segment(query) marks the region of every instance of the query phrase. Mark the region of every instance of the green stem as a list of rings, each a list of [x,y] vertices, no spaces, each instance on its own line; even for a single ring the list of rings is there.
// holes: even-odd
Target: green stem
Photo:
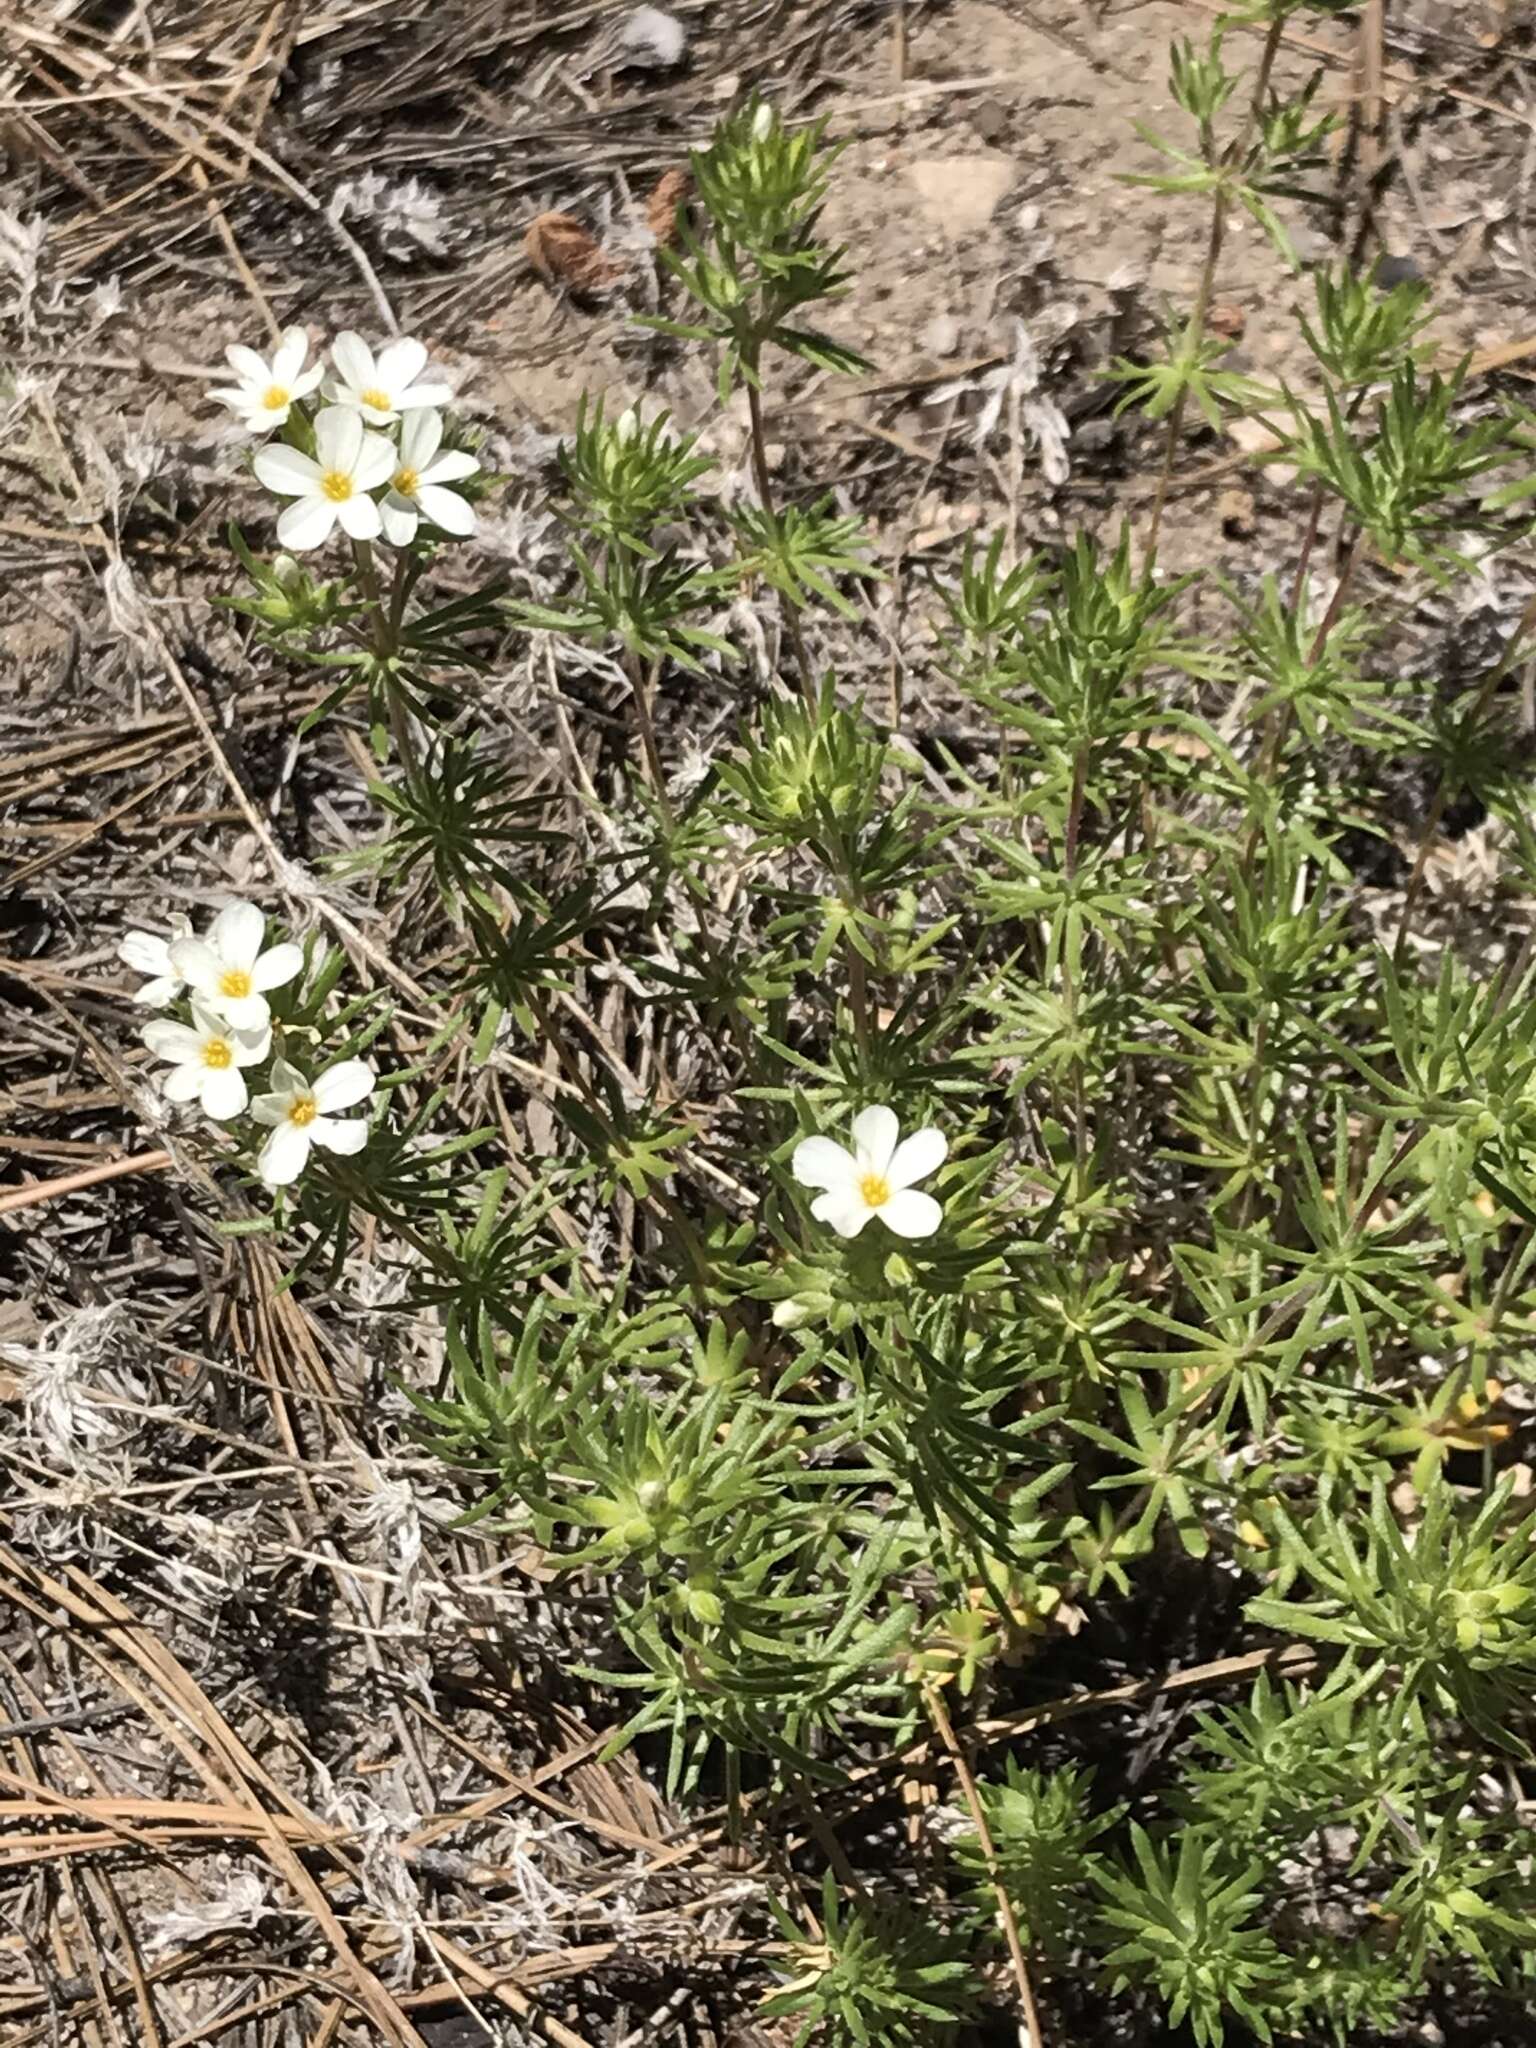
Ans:
[[[1074,762],[1073,777],[1065,830],[1063,871],[1070,892],[1076,873],[1083,815],[1085,809],[1088,748],[1086,742],[1079,746]],[[1081,1054],[1074,1054],[1072,1071],[1074,1143],[1080,1200],[1086,1193],[1086,1173],[1088,1158],[1086,1087]],[[1062,940],[1061,973],[1063,998],[1074,1040],[1076,1036],[1079,1010],[1077,980],[1069,962],[1067,933],[1064,929]],[[1063,910],[1063,919],[1070,921],[1074,913],[1070,901]]]
[[[410,727],[408,706],[394,682],[393,669],[399,651],[401,626],[408,590],[409,556],[403,549],[396,554],[387,606],[384,599],[372,542],[354,539],[352,549],[360,583],[370,612],[375,650],[381,670],[391,732],[402,765],[413,778],[420,773],[420,758]]]
[[[1337,622],[1363,556],[1366,534],[1362,529],[1357,531],[1325,612],[1312,641],[1307,658],[1309,668],[1317,663]],[[1264,739],[1254,773],[1255,784],[1265,782],[1278,768],[1291,723],[1292,707],[1288,701],[1267,724]],[[1261,821],[1256,817],[1250,829],[1243,857],[1243,873],[1250,875],[1261,832]]]
[[[1185,334],[1186,360],[1194,361],[1203,343],[1220,259],[1223,251],[1230,205],[1230,190],[1224,173],[1245,159],[1270,81],[1281,38],[1284,17],[1277,15],[1270,25],[1243,128],[1218,163],[1213,161],[1214,145],[1209,132],[1202,135],[1202,149],[1211,168],[1223,174],[1216,186],[1206,252],[1195,303]],[[1180,390],[1169,420],[1164,452],[1147,544],[1148,559],[1155,554],[1187,412],[1188,384]]]
[[[637,657],[632,656],[626,662],[641,740],[646,779],[661,812],[669,835],[675,830],[676,815],[668,795],[653,716],[653,693],[659,677],[660,661],[654,662],[648,676]]]
[[[1257,1135],[1262,1114],[1268,1071],[1265,1062],[1270,1011],[1267,1005],[1258,1020],[1254,1036],[1247,1118],[1246,1140],[1249,1157],[1249,1176],[1245,1184],[1239,1209],[1238,1228],[1245,1231],[1250,1222],[1253,1202],[1257,1188]]]
[[[755,485],[764,514],[777,530],[778,514],[768,471],[760,386],[760,344],[754,343],[742,350],[742,361],[748,398],[751,460]],[[798,609],[791,597],[783,594],[782,601],[784,618],[796,659],[803,694],[809,707],[814,711],[818,701],[817,691],[802,633]]]

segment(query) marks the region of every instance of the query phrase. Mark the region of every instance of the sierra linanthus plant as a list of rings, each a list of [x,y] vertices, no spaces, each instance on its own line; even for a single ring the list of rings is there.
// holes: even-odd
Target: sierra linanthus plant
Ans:
[[[764,418],[775,378],[865,367],[815,323],[856,260],[822,238],[837,147],[752,98],[697,151],[642,347],[708,359],[722,405],[745,390],[751,493],[725,489],[701,430],[603,394],[583,402],[560,453],[564,581],[516,599],[467,547],[495,479],[422,342],[337,336],[327,369],[293,329],[270,357],[233,349],[226,391],[277,546],[248,521],[229,536],[246,582],[227,602],[274,662],[316,672],[307,744],[356,715],[372,732],[377,829],[342,865],[439,942],[388,966],[411,1005],[418,1050],[384,1067],[391,998],[344,993],[342,956],[239,918],[125,941],[168,1073],[160,1094],[224,1172],[274,1189],[264,1227],[337,1283],[359,1217],[398,1252],[411,1304],[443,1327],[443,1381],[410,1393],[481,1534],[538,1546],[543,1581],[602,1615],[570,1675],[685,1800],[718,1781],[738,1832],[767,1800],[810,1809],[819,1891],[784,1864],[764,2014],[828,2044],[957,2039],[982,2008],[1077,1996],[1200,2042],[1388,2038],[1439,1999],[1530,1998],[1533,1534],[1505,1393],[1536,1378],[1536,974],[1529,945],[1499,960],[1424,905],[1422,853],[1385,934],[1363,916],[1359,849],[1392,844],[1382,762],[1421,762],[1443,798],[1472,787],[1508,827],[1514,879],[1536,877],[1503,686],[1527,654],[1523,631],[1448,701],[1409,654],[1383,590],[1451,585],[1521,535],[1520,423],[1425,353],[1426,294],[1337,267],[1315,273],[1300,334],[1322,402],[1262,390],[1227,367],[1208,319],[1236,209],[1293,261],[1285,211],[1315,193],[1328,129],[1313,91],[1275,83],[1283,25],[1314,7],[1264,0],[1174,51],[1173,92],[1193,139],[1162,141],[1157,191],[1210,209],[1206,266],[1159,359],[1112,366],[1124,399],[1160,425],[1161,491],[1150,529],[1014,556],[1001,534],[958,553],[922,592],[951,722],[891,721],[832,662],[874,554],[845,504],[773,477]],[[1271,576],[1164,576],[1154,552],[1186,428],[1261,407],[1299,481],[1288,559]],[[533,644],[551,681],[595,661],[629,693],[609,785],[521,778],[489,712],[501,665]],[[1163,1723],[1156,1771],[1129,1782],[1118,1732],[1089,1770],[1032,1723],[989,1748],[1010,1707],[1061,1693],[1080,1733],[1087,1658],[1107,1686],[1158,1669],[1172,1605],[1211,1648],[1197,1710]],[[976,1805],[943,1808],[911,1867],[866,1877],[839,1825],[852,1774],[942,1740],[948,1717]],[[582,1025],[599,978],[645,1006],[660,1059]],[[680,759],[676,708],[725,687],[731,712],[707,760]],[[767,680],[743,687],[742,607],[766,626]],[[518,1143],[511,1089],[539,1099],[541,1144]],[[1263,30],[1254,74],[1232,68],[1239,26]]]

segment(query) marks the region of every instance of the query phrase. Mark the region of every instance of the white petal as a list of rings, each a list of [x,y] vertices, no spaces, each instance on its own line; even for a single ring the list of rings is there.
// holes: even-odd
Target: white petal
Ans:
[[[323,365],[316,364],[293,379],[289,387],[295,399],[309,396],[322,382],[324,375]]]
[[[413,501],[391,490],[379,504],[383,532],[386,539],[393,547],[406,547],[414,540],[419,522],[419,514]]]
[[[286,1091],[260,1094],[251,1099],[250,1112],[255,1121],[265,1126],[276,1127],[287,1121],[293,1098],[292,1094]]]
[[[417,495],[423,515],[442,531],[456,537],[464,537],[474,532],[477,521],[473,507],[462,497],[436,484],[422,482]]]
[[[356,540],[366,540],[376,538],[382,529],[378,505],[370,496],[356,494],[337,505],[337,517],[344,533]]]
[[[948,1154],[948,1140],[936,1127],[925,1127],[902,1141],[896,1148],[885,1175],[893,1189],[907,1188],[937,1170]]]
[[[202,1089],[204,1071],[199,1062],[176,1066],[161,1078],[161,1093],[171,1102],[186,1103],[197,1099]]]
[[[373,489],[386,480],[397,466],[397,452],[392,443],[381,435],[369,434],[363,436],[359,451],[352,465],[351,472],[354,487],[360,491]]]
[[[330,500],[320,497],[306,497],[297,499],[284,508],[277,521],[277,537],[282,546],[294,552],[304,552],[319,547],[329,538],[336,521],[337,506]]]
[[[142,1041],[157,1058],[180,1064],[197,1058],[201,1041],[198,1033],[182,1023],[167,1019],[157,1019],[147,1024],[141,1034]]]
[[[251,968],[254,989],[261,991],[267,991],[286,985],[301,971],[304,961],[303,948],[292,942],[283,942],[260,954]]]
[[[259,907],[248,901],[237,899],[225,904],[218,913],[209,932],[210,945],[226,965],[249,971],[260,953],[266,919]]]
[[[344,382],[358,391],[367,388],[375,381],[373,356],[365,341],[354,331],[346,330],[337,335],[332,347],[332,359]]]
[[[227,1028],[222,1018],[210,1009],[199,994],[193,994],[191,1001],[193,1028],[200,1041],[209,1037],[222,1037],[226,1035]]]
[[[818,1195],[810,1212],[819,1221],[829,1223],[841,1236],[852,1238],[857,1236],[874,1213],[855,1191],[834,1190]]]
[[[882,1177],[886,1175],[899,1138],[899,1122],[895,1113],[886,1106],[872,1106],[860,1112],[852,1123],[852,1134],[861,1165],[871,1173]]]
[[[900,1189],[875,1212],[886,1226],[900,1236],[911,1239],[932,1236],[942,1224],[942,1207],[933,1197],[913,1189]]]
[[[310,1084],[305,1074],[285,1058],[280,1055],[274,1062],[271,1079],[273,1089],[290,1097],[311,1093]]]
[[[243,382],[264,385],[273,381],[266,362],[257,352],[242,344],[231,344],[226,348],[225,358]]]
[[[412,337],[401,337],[386,344],[377,357],[377,383],[392,394],[403,391],[412,384],[427,362],[427,350],[420,341]]]
[[[401,466],[420,472],[426,469],[436,454],[441,443],[443,427],[441,415],[433,409],[424,409],[408,414],[402,424],[400,438]]]
[[[265,1060],[270,1050],[271,1032],[269,1024],[264,1024],[259,1030],[253,1031],[242,1028],[235,1031],[233,1038],[234,1061],[237,1066],[244,1067],[259,1063]]]
[[[306,494],[318,486],[321,470],[309,456],[285,443],[273,442],[258,450],[253,460],[253,470],[259,482],[278,495],[291,497]]]
[[[157,1009],[166,1007],[173,1001],[183,985],[180,977],[173,974],[149,980],[134,993],[132,1000],[136,1005]]]
[[[155,935],[137,930],[131,930],[124,934],[117,948],[117,957],[135,971],[148,975],[165,975],[171,972],[168,942]]]
[[[252,394],[247,387],[213,387],[208,396],[241,413],[249,411],[253,404]]]
[[[292,326],[283,331],[280,343],[272,359],[273,382],[285,388],[291,388],[304,363],[309,347],[308,336],[303,328]]]
[[[339,1119],[322,1116],[316,1118],[309,1128],[314,1142],[337,1155],[351,1156],[361,1151],[367,1142],[370,1127],[366,1118]]]
[[[265,997],[257,993],[242,997],[219,996],[210,1000],[233,1029],[241,1034],[256,1034],[269,1027],[270,1010]]]
[[[455,393],[446,382],[414,384],[393,394],[395,406],[402,412],[441,408],[451,404]]]
[[[268,1186],[287,1186],[298,1178],[307,1162],[310,1148],[310,1132],[286,1119],[274,1128],[262,1146],[258,1159],[258,1172]]]
[[[814,1136],[801,1141],[792,1155],[791,1168],[794,1179],[804,1186],[820,1189],[830,1189],[852,1184],[858,1175],[857,1162],[845,1148],[825,1136]]]
[[[224,965],[212,945],[203,940],[189,938],[175,941],[169,950],[171,968],[190,986],[202,993],[216,991]]]
[[[461,480],[477,473],[480,467],[477,459],[466,450],[449,450],[439,455],[420,471],[421,482],[441,484]]]
[[[362,1060],[342,1061],[316,1078],[313,1090],[318,1107],[323,1114],[349,1108],[366,1099],[373,1091],[376,1084],[376,1075]]]
[[[204,1069],[201,1087],[201,1105],[205,1113],[214,1121],[227,1121],[245,1109],[248,1099],[248,1089],[243,1075],[236,1066],[218,1069]]]
[[[316,415],[315,426],[317,457],[323,471],[335,470],[351,476],[363,438],[363,425],[355,408],[343,406],[333,406],[322,410]]]

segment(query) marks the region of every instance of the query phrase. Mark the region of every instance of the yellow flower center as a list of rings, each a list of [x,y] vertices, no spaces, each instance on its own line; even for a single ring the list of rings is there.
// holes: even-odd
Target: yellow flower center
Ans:
[[[390,395],[376,387],[370,387],[360,394],[361,405],[380,411],[391,411],[392,407]]]
[[[328,470],[323,473],[320,480],[322,490],[326,498],[334,502],[344,502],[353,495],[353,483],[350,474],[337,470]]]
[[[892,1191],[888,1181],[884,1176],[874,1173],[867,1173],[859,1181],[860,1196],[868,1208],[878,1209],[890,1201]]]
[[[252,992],[252,977],[246,970],[238,968],[228,968],[222,973],[219,983],[219,990],[222,996],[236,999],[247,998]]]
[[[207,1068],[217,1070],[228,1069],[233,1063],[233,1050],[228,1041],[217,1036],[204,1041],[201,1053],[203,1065]]]
[[[313,1095],[303,1095],[296,1098],[290,1105],[288,1112],[288,1118],[291,1123],[301,1128],[305,1127],[313,1122],[318,1113],[318,1103]]]
[[[290,403],[290,392],[280,385],[274,384],[269,386],[262,399],[262,405],[267,411],[279,411]]]
[[[401,496],[414,497],[419,487],[420,478],[417,471],[408,467],[402,467],[393,478],[393,487]]]

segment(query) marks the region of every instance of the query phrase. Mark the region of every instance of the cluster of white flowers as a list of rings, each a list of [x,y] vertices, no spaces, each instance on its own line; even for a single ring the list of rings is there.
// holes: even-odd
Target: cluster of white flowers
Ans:
[[[345,1059],[311,1079],[280,1051],[273,1057],[269,992],[291,983],[304,966],[303,950],[291,941],[265,946],[266,918],[252,902],[232,901],[219,910],[205,938],[197,937],[185,916],[174,917],[169,940],[138,929],[124,935],[118,956],[146,978],[133,999],[142,1006],[165,1010],[187,992],[191,1022],[158,1017],[144,1028],[143,1040],[168,1067],[159,1084],[166,1099],[178,1103],[198,1102],[211,1119],[225,1123],[247,1111],[267,1132],[258,1156],[258,1171],[269,1187],[289,1186],[303,1174],[313,1145],[345,1157],[359,1152],[368,1140],[368,1118],[341,1116],[371,1096],[377,1079],[364,1061]],[[873,1217],[902,1239],[933,1236],[944,1220],[941,1203],[915,1186],[943,1165],[949,1142],[937,1127],[924,1127],[903,1140],[895,1111],[875,1104],[853,1118],[851,1149],[821,1134],[800,1141],[790,1162],[795,1181],[818,1192],[810,1213],[848,1240],[858,1236]],[[243,1071],[270,1061],[267,1090],[252,1097]]]
[[[428,350],[409,336],[389,342],[376,355],[361,335],[347,330],[336,337],[329,375],[320,363],[307,366],[310,343],[302,328],[286,329],[270,359],[237,344],[225,351],[238,382],[214,391],[252,435],[275,433],[287,427],[297,406],[317,393],[321,402],[313,415],[300,414],[309,432],[266,441],[253,457],[255,476],[273,494],[290,500],[278,517],[278,539],[285,548],[305,552],[321,546],[337,528],[356,541],[383,538],[396,548],[410,545],[423,521],[442,533],[461,538],[475,531],[475,511],[464,495],[448,487],[478,473],[478,460],[465,450],[443,449],[443,408],[453,397],[448,384],[424,378]]]
[[[148,978],[133,999],[147,1008],[166,1009],[187,992],[191,1022],[157,1017],[143,1029],[143,1042],[168,1068],[159,1085],[167,1101],[199,1104],[209,1119],[225,1123],[247,1111],[267,1133],[257,1158],[258,1171],[268,1186],[286,1186],[300,1178],[314,1144],[339,1155],[357,1154],[368,1140],[368,1121],[335,1114],[363,1103],[375,1088],[376,1076],[362,1060],[345,1060],[310,1079],[280,1053],[271,1061],[268,1090],[252,1098],[243,1070],[264,1064],[271,1057],[273,1033],[268,993],[291,983],[304,966],[303,950],[291,941],[265,946],[266,918],[255,904],[236,900],[220,908],[205,938],[195,937],[189,919],[176,916],[169,940],[141,930],[128,931],[117,950],[125,963]]]

